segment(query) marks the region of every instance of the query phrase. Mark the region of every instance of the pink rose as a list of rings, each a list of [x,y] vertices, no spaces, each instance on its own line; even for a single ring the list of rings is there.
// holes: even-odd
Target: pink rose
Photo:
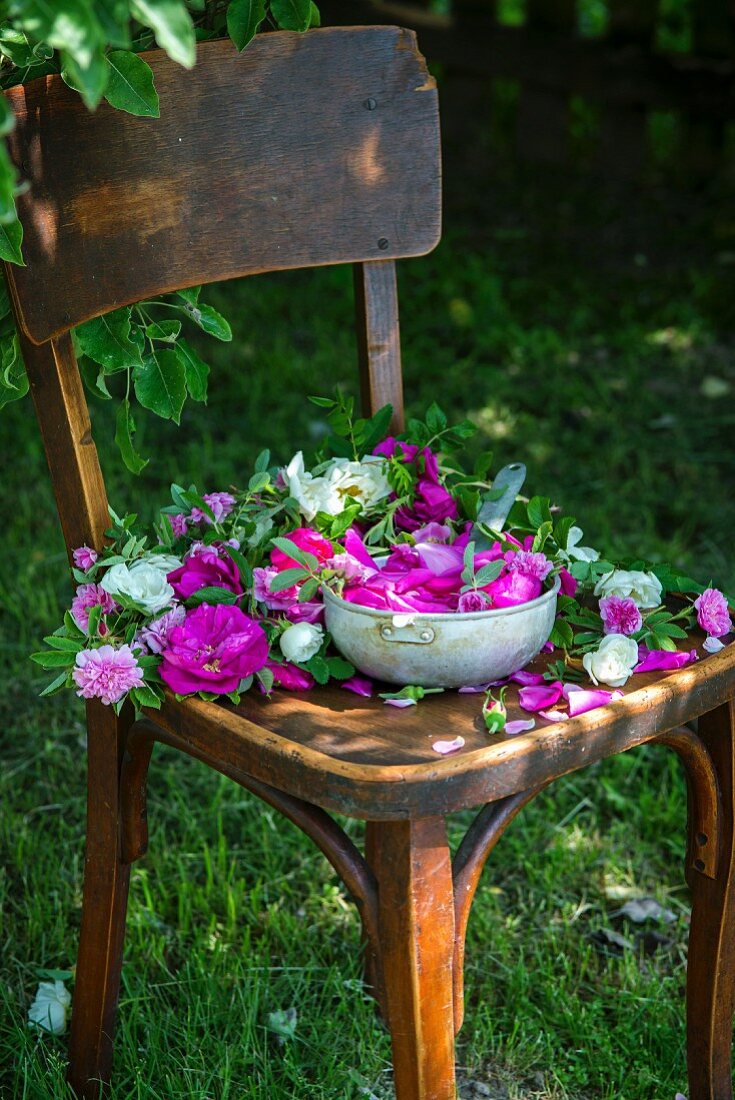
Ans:
[[[709,636],[718,637],[725,635],[733,630],[733,625],[730,616],[727,601],[724,595],[717,589],[707,588],[694,602],[694,607],[697,611],[698,624]]]
[[[209,587],[225,588],[239,596],[243,591],[238,568],[233,559],[225,553],[220,554],[217,549],[199,544],[187,557],[181,567],[168,574],[167,579],[172,586],[177,597],[181,600],[186,600],[202,588]]]
[[[94,606],[101,605],[103,615],[117,610],[119,606],[110,594],[105,591],[100,585],[92,584],[83,584],[76,587],[76,594],[71,605],[71,615],[80,629],[86,632],[88,627],[89,612]],[[100,630],[100,634],[105,634],[106,630]]]
[[[231,512],[235,504],[235,497],[226,492],[214,492],[216,493],[203,494],[202,498],[211,510],[214,516],[214,520],[205,512],[196,506],[191,509],[191,522],[208,524],[219,523]]]
[[[164,683],[177,694],[185,695],[201,691],[225,694],[236,691],[241,681],[263,668],[268,661],[268,641],[262,626],[235,606],[204,604],[187,612],[184,622],[170,631],[159,671]]]
[[[283,536],[300,550],[314,555],[320,564],[325,564],[334,556],[334,549],[331,543],[323,536],[313,529],[307,528],[297,528]],[[278,548],[274,548],[271,552],[271,561],[274,568],[280,571],[292,568],[299,568],[301,564]]]
[[[97,560],[98,556],[97,552],[85,545],[73,550],[73,558],[76,568],[86,572],[90,570]]]
[[[599,602],[599,608],[605,634],[618,633],[616,634],[630,635],[641,629],[642,623],[642,616],[640,610],[634,600],[630,597],[622,598],[613,595],[602,598]]]

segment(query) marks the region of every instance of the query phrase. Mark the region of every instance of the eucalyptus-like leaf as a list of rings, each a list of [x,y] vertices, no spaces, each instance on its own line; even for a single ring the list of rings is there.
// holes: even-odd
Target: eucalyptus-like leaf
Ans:
[[[111,106],[137,116],[156,118],[160,115],[159,98],[154,85],[153,72],[143,57],[127,50],[116,50],[107,54],[106,61],[110,71],[104,97]]]
[[[175,352],[167,350],[157,350],[145,358],[142,366],[136,368],[133,375],[136,396],[140,404],[164,419],[170,419],[179,425],[181,413],[186,396],[186,384],[184,368]]]

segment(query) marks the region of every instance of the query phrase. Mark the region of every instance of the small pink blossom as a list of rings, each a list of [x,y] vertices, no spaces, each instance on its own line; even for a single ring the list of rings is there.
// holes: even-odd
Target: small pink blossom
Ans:
[[[490,602],[489,598],[484,592],[476,590],[470,590],[460,594],[457,607],[458,612],[463,613],[468,613],[488,610],[490,606]]]
[[[417,529],[413,532],[413,536],[416,542],[425,542],[446,543],[451,536],[451,527],[446,525],[435,522],[429,522],[424,526]]]
[[[518,572],[522,575],[541,581],[545,580],[553,568],[553,563],[542,553],[534,553],[523,550],[515,552],[511,551],[506,554],[507,569],[512,572]]]
[[[642,617],[639,607],[631,597],[622,598],[611,594],[611,596],[603,597],[599,602],[599,608],[605,634],[613,634],[631,635],[640,629],[642,625]]]
[[[374,573],[376,568],[372,565],[368,567],[350,553],[342,553],[334,556],[325,563],[326,567],[332,570],[347,583],[361,582]]]
[[[203,494],[202,498],[214,515],[214,520],[205,512],[196,506],[191,509],[191,521],[197,524],[203,523],[207,524],[218,523],[231,512],[235,504],[235,498],[228,492],[216,492],[215,493]]]
[[[554,706],[562,696],[563,685],[559,680],[545,685],[522,687],[519,692],[519,704],[525,711],[542,711]]]
[[[372,697],[373,693],[373,682],[367,677],[355,675],[339,683],[340,687],[360,696],[368,698]]]
[[[81,630],[86,631],[88,627],[89,613],[92,608],[98,605],[102,606],[102,614],[106,614],[116,610],[119,604],[99,585],[93,584],[84,584],[77,587],[75,596],[71,605],[71,613],[74,620]]]
[[[76,568],[85,572],[89,571],[98,559],[98,553],[93,549],[85,545],[73,550],[73,558]]]
[[[143,684],[143,672],[129,646],[123,645],[117,649],[107,643],[99,648],[82,650],[76,655],[76,666],[72,672],[72,676],[79,689],[77,695],[84,698],[99,698],[104,705],[110,705],[118,702],[133,688]]]
[[[160,654],[167,646],[170,632],[175,626],[179,626],[184,621],[186,613],[184,607],[179,605],[174,607],[141,629],[136,636],[136,641],[147,648],[151,653]]]
[[[168,514],[167,517],[170,523],[174,537],[179,538],[186,535],[188,523],[188,519],[186,515],[182,513],[176,514]]]
[[[733,627],[726,598],[718,589],[708,588],[694,601],[694,607],[697,611],[698,624],[709,636],[720,637],[732,631]]]

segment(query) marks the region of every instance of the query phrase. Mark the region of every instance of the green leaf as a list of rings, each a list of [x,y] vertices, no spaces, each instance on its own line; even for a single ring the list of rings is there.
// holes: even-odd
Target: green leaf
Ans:
[[[181,331],[181,322],[173,320],[164,320],[160,321],[154,321],[147,325],[145,329],[145,334],[149,339],[164,342],[171,344],[175,343]]]
[[[538,496],[534,496],[528,503],[527,510],[529,523],[535,528],[539,528],[546,523],[552,523],[549,499]]]
[[[196,60],[196,43],[193,24],[183,0],[132,0],[131,11],[135,18],[153,31],[158,45],[176,62],[187,68],[192,68]]]
[[[55,49],[66,52],[80,66],[85,67],[90,65],[93,55],[104,43],[102,29],[89,0],[13,0],[9,13],[15,25],[27,33],[30,38],[47,43]]]
[[[548,640],[556,647],[568,649],[572,646],[574,639],[571,625],[563,620],[557,618]]]
[[[160,709],[163,699],[163,690],[157,690],[146,682],[130,691],[130,699],[140,707],[147,707],[155,709]]]
[[[231,328],[227,320],[212,307],[201,304],[194,306],[186,302],[185,309],[189,318],[204,331],[218,339],[224,342],[229,342],[232,338]]]
[[[62,688],[66,685],[69,673],[65,670],[52,680],[39,694],[40,697],[44,697],[49,696]]]
[[[135,392],[139,403],[164,419],[170,419],[179,425],[181,413],[186,396],[185,369],[174,351],[162,350],[146,356],[142,366],[136,368],[134,372]]]
[[[253,38],[266,15],[265,0],[232,0],[227,10],[227,24],[228,34],[239,51],[243,50]]]
[[[125,398],[117,409],[116,417],[115,442],[119,449],[125,466],[135,475],[139,475],[149,461],[141,457],[135,449],[133,442],[133,437],[135,433],[135,424],[131,413],[129,400]]]
[[[0,223],[0,259],[22,266],[26,266],[21,251],[23,236],[23,228],[17,217],[15,221],[4,224]],[[3,166],[0,162],[0,174]]]
[[[50,635],[43,638],[44,643],[53,649],[63,651],[73,652],[75,653],[85,646],[82,639],[76,639],[67,637],[60,635]]]
[[[303,584],[300,589],[298,599],[299,602],[306,602],[312,599],[317,593],[319,586],[319,582],[316,578],[310,577]]]
[[[335,679],[340,680],[344,680],[350,678],[355,672],[354,666],[347,661],[340,657],[327,657],[327,663],[329,668],[330,676]]]
[[[485,565],[475,574],[475,583],[477,587],[483,587],[488,584],[497,579],[505,566],[505,561],[502,559]]]
[[[95,11],[105,39],[110,46],[125,50],[130,49],[131,41],[129,27],[129,17],[130,13],[128,0],[96,0]]]
[[[210,586],[203,588],[192,594],[186,602],[195,606],[205,603],[214,605],[221,604],[231,605],[236,603],[240,597],[235,593],[228,589]]]
[[[311,658],[301,666],[309,671],[318,684],[322,685],[327,683],[330,677],[330,667],[327,661],[321,655],[317,654]]]
[[[82,356],[78,363],[78,366],[84,382],[91,393],[98,398],[102,400],[110,400],[112,396],[109,391],[106,384],[104,369],[87,357]]]
[[[311,17],[311,0],[271,0],[270,11],[277,23],[282,29],[303,32],[309,28]]]
[[[6,405],[25,396],[29,390],[29,383],[20,351],[20,347],[17,334],[13,334],[12,338],[4,343],[2,349],[2,360],[0,364],[0,410]]]
[[[47,669],[55,667],[70,667],[75,664],[76,653],[56,650],[49,650],[31,654],[30,659],[36,663]]]
[[[209,367],[185,339],[180,338],[176,345],[175,352],[184,369],[187,389],[193,400],[206,403],[208,394],[208,383]]]
[[[191,305],[197,305],[201,290],[201,285],[178,290],[175,294],[187,303]]]
[[[274,674],[271,668],[265,667],[256,673],[258,679],[267,693],[270,693],[273,687],[274,681]]]
[[[109,373],[142,365],[140,350],[130,338],[131,320],[131,307],[125,307],[86,322],[76,328],[75,333],[82,353],[101,365]]]
[[[107,54],[106,62],[110,70],[105,98],[111,106],[137,116],[156,118],[160,115],[159,98],[155,89],[152,70],[145,60],[139,55],[126,50],[116,50]]]
[[[273,544],[290,558],[309,569],[313,570],[318,568],[319,562],[317,557],[307,551],[302,550],[292,541],[286,537],[277,537],[273,539]]]
[[[446,429],[448,421],[446,416],[436,402],[433,402],[427,411],[426,416],[426,425],[433,434],[438,435]]]
[[[308,572],[303,569],[287,569],[280,572],[270,580],[268,587],[268,591],[274,594],[285,590],[300,582],[308,577]]]
[[[99,46],[92,54],[88,62],[82,63],[72,54],[64,50],[60,52],[62,67],[61,72],[62,78],[67,85],[80,94],[86,106],[91,110],[95,109],[107,88],[111,74],[101,42]]]
[[[321,26],[321,16],[317,5],[311,0],[310,7],[310,17],[309,28],[317,28]]]

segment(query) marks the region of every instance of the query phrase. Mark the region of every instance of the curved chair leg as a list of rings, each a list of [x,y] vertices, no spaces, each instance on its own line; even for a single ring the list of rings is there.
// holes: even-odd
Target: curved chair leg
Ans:
[[[731,702],[700,718],[698,734],[709,750],[717,772],[721,799],[721,821],[719,850],[715,878],[710,878],[689,861],[688,877],[693,897],[688,959],[687,1008],[689,1100],[733,1100],[731,1057],[733,1012],[735,1005],[735,833],[733,825],[733,808],[735,757],[735,704]]]
[[[75,1094],[85,1100],[97,1100],[110,1076],[112,1056],[112,1040],[119,989],[130,867],[122,862],[120,854],[119,819],[119,775],[126,734],[131,722],[128,715],[117,717],[111,709],[92,701],[88,706],[88,783],[87,830],[82,918],[72,1014],[68,1079]]]
[[[380,848],[380,858],[377,862],[381,966],[392,1041],[396,1094],[397,1100],[455,1100],[453,996],[454,911],[451,859],[444,822],[440,817],[423,820],[373,823],[371,842]]]

